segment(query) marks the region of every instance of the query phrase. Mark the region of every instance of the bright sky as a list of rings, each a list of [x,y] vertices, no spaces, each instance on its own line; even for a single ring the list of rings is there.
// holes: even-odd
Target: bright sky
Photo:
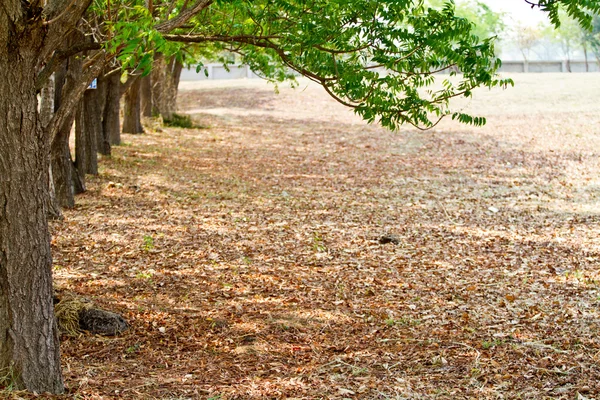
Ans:
[[[506,23],[510,25],[520,22],[525,25],[536,25],[543,21],[548,21],[547,17],[547,13],[543,12],[537,7],[533,9],[523,0],[480,0],[483,2],[495,11],[502,11],[507,13]]]

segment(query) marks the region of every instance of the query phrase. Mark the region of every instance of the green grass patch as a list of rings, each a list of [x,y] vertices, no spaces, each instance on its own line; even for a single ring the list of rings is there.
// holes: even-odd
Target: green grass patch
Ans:
[[[188,129],[206,129],[207,127],[195,124],[192,119],[189,115],[184,115],[175,113],[169,118],[164,118],[163,121],[165,126],[170,127],[176,127]]]

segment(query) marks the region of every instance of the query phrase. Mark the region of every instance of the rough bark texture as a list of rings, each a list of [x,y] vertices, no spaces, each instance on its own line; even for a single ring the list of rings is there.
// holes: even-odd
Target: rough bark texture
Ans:
[[[124,96],[124,116],[122,133],[138,134],[144,132],[141,122],[141,100],[140,96],[141,88],[141,77],[129,77],[134,80]]]
[[[74,204],[73,172],[74,168],[70,153],[69,142],[70,135],[75,117],[75,112],[71,112],[65,120],[54,137],[52,138],[50,152],[50,159],[56,199],[60,207],[67,208],[72,208]],[[65,64],[65,65],[57,74],[55,93],[55,110],[62,106],[63,96],[69,84],[77,80],[81,73],[82,63],[73,56]]]
[[[51,75],[47,82],[41,90],[40,101],[40,120],[43,128],[47,127],[53,115],[54,111],[55,87],[55,82],[54,75]],[[58,204],[55,194],[55,190],[52,171],[50,163],[48,171],[49,177],[48,210],[48,217],[51,219],[62,219],[63,217],[60,207]],[[50,159],[48,154],[48,163]]]
[[[40,119],[41,123],[44,128],[47,126],[51,119],[54,112],[55,86],[54,74],[47,80],[47,83],[43,87],[40,94]]]
[[[0,105],[0,371],[10,372],[11,379],[17,387],[39,392],[62,393],[64,388],[61,376],[59,342],[53,308],[51,258],[47,217],[48,175],[48,138],[44,135],[37,111],[37,100],[35,87],[37,59],[40,44],[35,36],[25,37],[21,33],[19,47],[8,46],[9,40],[4,36],[16,37],[11,25],[4,16],[0,16]],[[2,6],[6,9],[15,9],[10,1]]]
[[[69,138],[75,116],[71,116],[65,123],[54,138],[51,145],[50,154],[53,182],[55,190],[55,195],[58,205],[63,208],[72,208],[74,205],[74,194],[72,182],[72,172],[73,168],[70,154],[69,143]]]
[[[50,160],[50,156],[48,153],[48,164],[49,166],[48,171],[49,181],[48,204],[48,218],[54,220],[62,220],[64,217],[56,196],[56,192],[54,184],[53,174]]]
[[[110,145],[119,145],[121,141],[120,134],[120,120],[119,116],[120,106],[120,79],[119,74],[114,73],[108,75],[106,78],[106,99],[104,109],[102,125],[105,137],[108,137]]]
[[[159,55],[155,58],[152,76],[152,90],[153,114],[160,115],[165,119],[171,119],[176,110],[177,91],[183,65],[173,57],[166,59],[163,55]]]
[[[54,313],[52,290],[52,264],[50,246],[50,237],[47,220],[48,209],[50,132],[58,130],[63,124],[65,108],[59,109],[44,129],[38,111],[37,91],[44,86],[51,73],[40,79],[39,71],[48,65],[65,42],[65,38],[75,27],[92,0],[55,0],[35,1],[1,0],[0,5],[0,375],[16,388],[42,393],[60,394],[64,392],[60,363],[60,353],[57,324]],[[74,91],[69,101],[75,101],[80,92]]]
[[[101,120],[101,115],[98,111],[98,97],[96,89],[91,89],[86,91],[79,107],[76,122],[75,152],[76,156],[75,165],[80,174],[90,174],[97,175],[98,171],[97,146],[98,142],[97,137],[100,133],[102,121]]]
[[[140,91],[141,103],[141,113],[142,117],[146,117],[148,118],[152,117],[152,81],[151,74],[141,78],[141,87]]]
[[[103,123],[107,92],[107,84],[105,75],[103,73],[98,79],[98,85],[96,97],[97,102],[96,106],[97,108],[96,112],[98,113],[100,121],[100,126],[96,136],[97,142],[97,149],[100,154],[109,156],[111,152],[110,140],[104,129],[104,123]]]
[[[71,160],[71,172],[72,186],[74,195],[80,194],[86,191],[85,179],[85,175],[79,172],[71,158],[69,153],[69,160]]]

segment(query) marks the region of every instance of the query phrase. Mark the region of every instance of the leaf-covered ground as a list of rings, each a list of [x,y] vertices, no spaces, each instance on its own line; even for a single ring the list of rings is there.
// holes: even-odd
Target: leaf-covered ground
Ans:
[[[577,399],[600,397],[600,161],[600,74],[516,75],[516,89],[480,93],[464,108],[488,117],[488,126],[478,129],[448,122],[426,133],[410,130],[394,133],[361,122],[347,110],[304,81],[296,91],[282,87],[278,96],[269,85],[255,81],[184,83],[178,103],[205,129],[148,129],[146,135],[128,136],[110,159],[103,159],[100,176],[88,178],[88,192],[78,198],[75,210],[65,212],[65,221],[52,223],[56,283],[59,289],[89,298],[101,307],[122,313],[132,327],[120,337],[62,337],[63,364],[69,398],[108,399]],[[398,242],[380,244],[383,234]]]

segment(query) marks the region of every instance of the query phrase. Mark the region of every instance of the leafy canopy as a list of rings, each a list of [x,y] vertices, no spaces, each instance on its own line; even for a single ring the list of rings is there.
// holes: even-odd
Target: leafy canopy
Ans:
[[[126,68],[149,69],[155,51],[175,54],[183,52],[182,44],[198,44],[204,55],[219,54],[226,50],[237,53],[255,71],[270,80],[281,81],[300,74],[322,85],[329,94],[370,122],[377,121],[388,128],[396,129],[403,124],[410,124],[419,128],[430,128],[446,116],[475,125],[484,125],[485,119],[451,111],[450,100],[456,97],[470,97],[473,89],[480,86],[490,87],[510,85],[513,81],[497,79],[496,72],[501,63],[495,56],[493,38],[479,38],[474,32],[474,26],[468,19],[456,16],[453,1],[438,7],[427,7],[423,0],[204,0],[188,1],[94,0],[93,14],[98,21],[98,31],[102,32],[105,49],[117,56]]]
[[[527,3],[530,4],[532,8],[537,7],[546,12],[548,12],[548,16],[552,24],[557,28],[561,25],[560,11],[564,10],[568,16],[576,20],[585,30],[592,30],[593,22],[593,16],[600,14],[600,1],[596,0],[523,0]]]
[[[457,16],[465,18],[473,23],[473,33],[480,38],[484,39],[499,35],[506,27],[504,21],[505,13],[493,11],[487,4],[479,0],[461,0],[455,2],[455,12]],[[425,3],[437,8],[441,8],[451,0],[429,0]]]
[[[466,19],[455,16],[453,3],[447,3],[441,8],[427,8],[422,1],[406,0],[375,1],[371,0],[327,0],[298,1],[269,0],[255,1],[239,0],[229,1],[217,0],[214,4],[191,21],[191,26],[163,36],[166,40],[201,44],[217,51],[227,50],[240,54],[244,62],[269,79],[280,80],[288,78],[290,69],[322,85],[328,93],[370,122],[377,121],[393,130],[406,123],[422,128],[432,127],[442,118],[449,115],[463,122],[478,125],[485,123],[485,119],[452,112],[448,104],[453,97],[471,96],[473,88],[480,86],[505,86],[513,82],[499,79],[494,75],[501,62],[494,55],[493,38],[481,39],[473,34],[473,25]],[[459,79],[446,79],[438,73],[445,71],[454,76],[460,71]]]

